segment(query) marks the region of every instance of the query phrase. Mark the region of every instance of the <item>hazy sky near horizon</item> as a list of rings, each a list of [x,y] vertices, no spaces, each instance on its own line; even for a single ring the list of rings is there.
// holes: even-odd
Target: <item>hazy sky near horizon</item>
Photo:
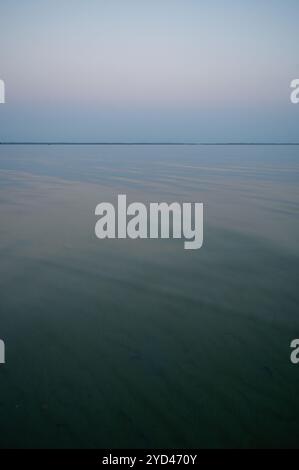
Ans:
[[[0,106],[0,140],[148,141],[299,141],[299,107],[290,103],[290,81],[299,77],[298,30],[299,0],[23,0],[0,0],[0,76],[6,83],[6,104]]]

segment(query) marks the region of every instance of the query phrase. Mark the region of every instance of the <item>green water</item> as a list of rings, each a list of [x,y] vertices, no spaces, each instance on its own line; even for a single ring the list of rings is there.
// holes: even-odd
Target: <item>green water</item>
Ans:
[[[299,147],[259,146],[176,147],[167,146],[0,146],[0,337],[6,344],[6,365],[0,365],[0,447],[102,447],[190,448],[299,447],[299,366],[290,362],[290,341],[299,337],[298,301],[299,231]],[[119,193],[127,194],[128,202],[204,202],[204,244],[200,250],[183,250],[183,240],[98,240],[94,235],[94,209],[99,202],[115,202]]]

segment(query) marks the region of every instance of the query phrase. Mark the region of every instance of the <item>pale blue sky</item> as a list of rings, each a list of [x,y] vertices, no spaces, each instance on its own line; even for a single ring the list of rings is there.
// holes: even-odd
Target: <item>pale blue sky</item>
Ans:
[[[289,85],[292,79],[299,77],[298,32],[299,0],[96,0],[0,0],[0,78],[5,79],[7,104],[0,106],[0,140],[151,141],[299,141],[299,106],[291,105]]]

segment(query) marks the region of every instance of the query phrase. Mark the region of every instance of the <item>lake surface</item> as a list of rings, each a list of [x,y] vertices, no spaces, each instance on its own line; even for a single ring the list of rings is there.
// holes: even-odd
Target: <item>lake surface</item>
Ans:
[[[5,341],[7,363],[0,366],[0,447],[164,448],[299,447],[299,367],[290,362],[290,341],[299,337],[298,286],[299,249],[299,146],[111,146],[1,145],[0,150],[0,338]],[[98,240],[94,234],[96,205],[102,201],[115,203],[120,193],[127,194],[128,202],[204,202],[204,244],[200,250],[183,250],[183,240]]]

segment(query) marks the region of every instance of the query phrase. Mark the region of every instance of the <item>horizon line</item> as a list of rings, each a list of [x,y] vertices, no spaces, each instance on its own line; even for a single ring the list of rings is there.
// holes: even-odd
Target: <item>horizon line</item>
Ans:
[[[78,142],[72,141],[10,141],[6,142],[0,142],[0,145],[99,145],[122,145],[126,146],[143,145],[151,145],[156,146],[160,145],[179,146],[299,146],[299,142],[86,142],[82,141]]]

